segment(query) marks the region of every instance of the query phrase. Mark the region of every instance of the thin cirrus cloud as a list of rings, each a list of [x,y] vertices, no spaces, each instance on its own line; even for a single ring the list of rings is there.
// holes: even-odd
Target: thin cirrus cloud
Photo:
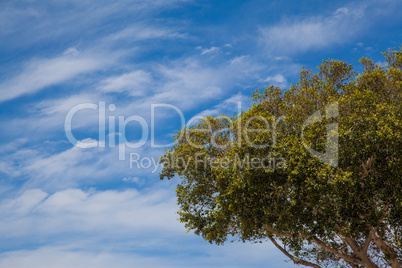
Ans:
[[[9,131],[20,131],[23,125],[33,131],[38,131],[62,129],[65,117],[68,111],[75,105],[86,102],[98,104],[99,101],[105,101],[107,105],[112,103],[116,105],[116,114],[129,116],[133,114],[148,118],[151,104],[160,103],[169,103],[177,106],[183,111],[194,109],[198,103],[213,100],[217,100],[220,96],[230,94],[234,85],[242,85],[247,78],[251,78],[263,70],[263,66],[256,63],[248,57],[243,56],[234,58],[215,66],[210,66],[205,60],[194,57],[183,58],[170,63],[147,66],[150,71],[132,69],[118,75],[106,77],[91,88],[86,88],[78,94],[67,96],[57,99],[46,99],[34,106],[34,113],[28,118],[18,118],[9,122]],[[90,130],[98,124],[97,111],[87,109],[77,113],[74,117],[74,128],[87,126]],[[129,102],[116,97],[114,93],[127,95],[133,98]],[[40,91],[44,87],[36,89]]]
[[[151,0],[127,0],[117,1],[100,0],[95,3],[91,1],[53,1],[49,0],[39,1],[16,1],[4,0],[0,12],[0,36],[7,37],[9,47],[26,47],[30,45],[44,41],[49,42],[56,42],[60,39],[75,37],[80,39],[87,34],[90,35],[95,32],[88,29],[101,28],[103,23],[108,22],[111,26],[112,31],[116,30],[115,25],[121,25],[119,18],[126,16],[132,16],[137,21],[145,20],[152,16],[160,9],[169,9],[174,8],[181,3],[190,1],[184,0],[171,0],[167,1]],[[154,29],[151,34],[155,37],[160,35]],[[142,36],[147,35],[143,30]]]
[[[121,191],[112,190],[98,191],[91,189],[86,191],[79,189],[69,188],[51,193],[38,189],[27,190],[17,197],[0,201],[0,212],[5,217],[0,220],[1,238],[8,239],[14,237],[23,237],[28,239],[27,235],[33,234],[31,240],[39,236],[43,239],[49,239],[56,236],[64,236],[64,233],[101,233],[105,236],[117,236],[130,234],[134,237],[139,234],[149,232],[167,232],[180,234],[182,230],[176,219],[174,213],[176,209],[175,198],[170,190],[158,187],[151,190],[140,191],[133,189]],[[39,224],[46,221],[46,225]],[[168,188],[172,188],[171,184]]]
[[[178,107],[187,119],[199,116],[224,114],[231,116],[239,111],[238,102],[244,110],[253,105],[249,98],[256,87],[274,85],[285,87],[295,80],[302,64],[309,66],[316,64],[304,52],[316,51],[316,57],[327,57],[325,48],[340,48],[351,49],[347,44],[360,42],[375,48],[374,35],[364,39],[370,21],[382,29],[378,19],[388,19],[398,8],[389,8],[391,0],[356,1],[343,7],[335,3],[311,1],[311,7],[306,9],[312,16],[301,10],[294,16],[278,10],[278,16],[268,14],[273,5],[261,1],[256,13],[259,26],[252,21],[243,23],[234,9],[219,36],[214,32],[217,20],[208,22],[204,16],[216,6],[187,0],[127,0],[117,1],[101,0],[94,3],[86,0],[36,1],[17,1],[5,0],[0,15],[0,35],[4,39],[2,69],[7,71],[22,66],[17,72],[2,74],[0,82],[0,106],[21,105],[21,113],[10,109],[4,109],[2,138],[4,144],[0,145],[0,223],[0,267],[58,267],[259,267],[263,266],[288,267],[272,244],[244,245],[235,243],[219,247],[212,246],[198,237],[185,233],[183,225],[177,221],[174,190],[177,179],[161,182],[153,164],[148,168],[130,167],[130,152],[156,161],[163,153],[161,148],[152,148],[150,140],[139,149],[125,148],[126,161],[119,161],[119,151],[124,149],[123,130],[117,124],[118,117],[141,116],[150,124],[152,104],[170,104]],[[106,104],[106,113],[99,116],[98,109],[85,109],[74,114],[71,130],[79,145],[103,139],[99,135],[99,119],[106,119],[105,148],[79,148],[67,141],[64,130],[65,114],[78,103]],[[155,109],[155,144],[168,146],[180,125],[180,119],[176,111],[162,108]],[[127,127],[128,139],[133,143],[139,139],[140,127],[133,122]],[[376,49],[389,44],[382,41]],[[116,142],[116,147],[109,146],[112,139]],[[115,122],[115,129],[110,128],[110,122]],[[117,109],[107,109],[113,103]],[[287,17],[281,22],[274,19]]]
[[[197,114],[191,118],[188,122],[192,124],[198,124],[200,119],[206,116],[214,116],[225,115],[229,117],[239,114],[243,110],[248,109],[251,105],[251,100],[243,94],[239,93],[238,94],[224,100],[210,109],[205,110]]]
[[[264,72],[265,65],[256,62],[253,58],[246,56],[238,56],[224,61],[218,65],[210,65],[206,62],[193,57],[178,61],[172,64],[158,67],[158,72],[165,79],[160,91],[150,98],[150,103],[168,101],[178,106],[182,109],[187,110],[194,108],[198,104],[210,100],[217,100],[230,94],[237,94],[236,88],[247,88],[247,82],[258,80],[259,73]]]
[[[81,74],[88,73],[105,67],[114,61],[113,57],[109,57],[106,61],[106,57],[102,57],[85,53],[80,53],[75,49],[68,49],[63,55],[48,59],[35,59],[26,64],[21,73],[6,81],[3,81],[0,85],[0,102],[10,100],[26,94],[33,94],[47,87],[61,83],[73,78]]]
[[[274,257],[273,245],[267,244],[242,245],[234,244],[223,247],[212,246],[206,242],[200,244],[183,232],[183,225],[177,222],[174,212],[177,208],[173,193],[174,183],[166,182],[164,186],[151,188],[145,191],[129,189],[123,191],[109,190],[105,191],[73,189],[67,189],[51,193],[38,189],[28,190],[13,198],[2,200],[0,204],[0,213],[5,216],[0,219],[0,233],[5,242],[22,236],[27,242],[40,244],[33,249],[17,250],[0,253],[0,267],[113,267],[116,263],[123,267],[255,267],[269,256]],[[160,249],[170,253],[158,256]],[[280,260],[281,267],[287,266]],[[51,244],[55,239],[61,242]]]
[[[212,48],[202,50],[201,55],[205,55],[206,54],[215,52],[219,51],[219,48],[217,47],[210,47]]]
[[[277,254],[269,244],[230,244],[224,247],[213,246],[209,245],[195,247],[187,241],[182,243],[180,247],[159,240],[152,243],[154,250],[159,250],[162,248],[170,250],[170,254],[159,255],[153,254],[146,255],[130,251],[128,247],[124,248],[121,252],[116,252],[103,250],[97,251],[75,246],[75,244],[58,246],[47,246],[32,250],[17,250],[0,254],[0,267],[24,268],[28,267],[33,268],[49,268],[53,267],[62,268],[105,268],[116,267],[117,263],[120,268],[144,267],[151,268],[189,268],[187,267],[200,268],[208,267],[215,268],[232,268],[255,267],[261,267],[261,263],[267,263],[265,259],[274,257]],[[290,268],[295,266],[280,259],[275,262],[268,262],[273,267]],[[192,250],[197,253],[189,253]]]
[[[352,8],[343,7],[336,10],[329,17],[317,16],[291,21],[286,21],[277,25],[265,27],[260,27],[260,42],[264,49],[271,53],[294,54],[294,53],[303,52],[313,49],[320,49],[335,44],[339,44],[347,42],[354,36],[362,25],[362,21],[364,18],[365,7]]]
[[[0,267],[27,268],[48,268],[52,267],[63,268],[105,268],[116,267],[117,263],[120,268],[144,267],[151,268],[189,268],[187,267],[200,268],[208,267],[215,268],[228,268],[261,267],[261,263],[267,263],[265,259],[274,257],[277,254],[270,244],[229,244],[224,247],[213,246],[206,243],[201,246],[192,245],[189,240],[179,240],[182,245],[168,243],[164,240],[159,240],[155,241],[150,241],[147,246],[153,246],[153,250],[157,251],[161,249],[169,249],[169,254],[157,255],[151,253],[147,255],[131,251],[128,245],[121,252],[101,250],[92,250],[76,244],[48,246],[37,248],[39,249],[19,250],[0,254]],[[295,266],[280,259],[275,262],[268,262],[273,267],[289,268]],[[107,247],[115,247],[116,244],[109,245]]]
[[[152,148],[148,145],[135,149],[127,148],[126,144],[119,144],[114,147],[109,147],[109,143],[105,148],[86,148],[82,145],[88,145],[97,141],[93,139],[87,138],[79,141],[78,142],[82,148],[74,146],[57,153],[49,154],[48,149],[45,145],[42,149],[28,149],[16,148],[14,152],[10,152],[7,159],[0,160],[0,171],[15,176],[20,175],[24,175],[30,178],[24,184],[20,189],[29,189],[38,188],[50,191],[54,191],[62,189],[87,185],[91,186],[104,182],[117,183],[124,182],[123,178],[133,177],[146,178],[151,178],[157,174],[161,166],[157,159],[161,156],[162,149]],[[138,158],[130,162],[130,153],[135,153]],[[119,153],[126,155],[126,161],[119,160]],[[147,158],[145,162],[140,162],[143,158]]]
[[[140,41],[150,39],[154,39],[185,38],[186,35],[165,27],[147,26],[139,24],[135,24],[107,37],[105,40],[113,42],[114,41],[124,40],[131,41]]]
[[[126,92],[132,96],[141,96],[145,94],[145,93],[151,85],[152,79],[151,74],[141,70],[138,70],[127,73],[125,73],[119,76],[111,77],[105,79],[100,83],[99,90],[106,93],[119,93]]]

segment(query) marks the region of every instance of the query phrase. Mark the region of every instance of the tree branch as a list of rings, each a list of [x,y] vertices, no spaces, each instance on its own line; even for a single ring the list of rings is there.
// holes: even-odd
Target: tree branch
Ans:
[[[369,247],[372,240],[371,236],[369,235],[371,234],[368,234],[366,239],[365,242],[365,243],[362,249],[363,253],[367,255],[367,252]]]
[[[397,260],[397,255],[394,249],[387,244],[378,234],[375,228],[371,226],[370,235],[374,242],[381,250],[383,252],[392,268],[401,268],[402,264]]]
[[[340,257],[349,263],[356,264],[356,265],[361,264],[362,264],[362,262],[361,258],[355,257],[353,257],[342,252],[336,249],[335,249],[328,245],[324,242],[317,238],[313,236],[311,237],[314,243],[315,243],[324,249]]]
[[[363,265],[364,265],[361,258],[351,256],[344,253],[330,246],[316,237],[314,236],[313,236],[300,233],[295,237],[305,239],[310,239],[316,244],[325,250],[338,256],[345,260],[346,262],[358,265],[358,264]],[[267,232],[277,235],[277,236],[289,238],[294,238],[294,236],[285,233],[281,233],[269,227],[267,226],[269,225],[264,224],[263,227]]]
[[[361,258],[364,264],[362,264],[366,267],[370,267],[377,268],[379,267],[369,258],[367,254],[367,250],[364,250],[365,245],[366,247],[367,241],[367,239],[366,239],[364,247],[363,248],[359,246],[355,240],[349,237],[345,237],[345,239],[352,249],[355,254],[359,256],[359,258]],[[368,238],[370,238],[370,234],[369,236],[368,234]],[[370,239],[368,240],[369,242],[372,240]],[[370,243],[368,243],[367,247],[368,249],[368,246]]]
[[[292,255],[276,242],[274,238],[270,235],[268,235],[268,237],[275,246],[283,253],[289,258],[296,264],[299,264],[311,267],[317,268],[321,268],[321,267],[315,264],[298,258]]]

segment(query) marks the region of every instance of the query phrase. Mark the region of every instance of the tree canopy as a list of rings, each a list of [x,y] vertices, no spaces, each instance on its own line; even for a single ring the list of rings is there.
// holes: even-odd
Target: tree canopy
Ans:
[[[269,240],[295,263],[312,267],[401,267],[402,263],[402,79],[402,50],[390,50],[384,53],[386,64],[376,64],[366,57],[359,60],[363,65],[362,71],[358,72],[345,62],[334,60],[324,60],[316,73],[302,68],[299,82],[285,90],[271,85],[263,91],[256,90],[252,97],[253,107],[235,116],[204,117],[198,124],[179,130],[172,148],[166,149],[165,154],[160,160],[164,165],[160,177],[170,179],[177,175],[181,178],[176,191],[178,200],[180,220],[185,223],[186,227],[210,242],[221,244],[229,240],[260,242]]]

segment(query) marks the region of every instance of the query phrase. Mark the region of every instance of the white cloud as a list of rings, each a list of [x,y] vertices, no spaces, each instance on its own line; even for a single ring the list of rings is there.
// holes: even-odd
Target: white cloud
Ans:
[[[282,257],[270,242],[262,244],[244,244],[240,243],[228,244],[223,247],[212,245],[193,235],[185,233],[185,227],[177,221],[175,212],[177,207],[173,189],[176,182],[164,181],[160,186],[143,190],[105,191],[68,189],[50,194],[38,189],[29,190],[14,198],[0,201],[0,233],[2,240],[15,245],[23,244],[17,250],[0,253],[0,267],[60,268],[69,267],[109,267],[246,267],[260,267],[264,262],[275,263],[286,268]],[[27,248],[23,245],[35,245]],[[45,246],[39,247],[44,242]]]
[[[138,96],[129,103],[121,106],[117,105],[120,114],[131,115],[135,114],[140,115],[146,118],[149,117],[150,109],[150,104],[165,103],[175,105],[184,112],[188,110],[195,109],[202,103],[211,100],[217,100],[231,91],[234,84],[243,82],[247,76],[261,66],[254,65],[247,60],[238,64],[232,64],[231,61],[226,62],[219,66],[211,66],[196,58],[191,57],[182,59],[162,65],[157,65],[152,68],[152,81],[145,81],[148,85],[145,96]],[[130,84],[129,79],[131,72],[118,76],[118,79],[111,79],[111,85]],[[135,73],[133,80],[137,79],[139,74]],[[124,81],[120,83],[120,79]]]
[[[106,102],[106,106],[113,103],[116,107],[116,111],[110,115],[122,115],[127,116],[138,115],[148,119],[150,115],[150,105],[157,103],[168,103],[178,106],[183,112],[189,110],[196,110],[199,104],[212,100],[217,101],[231,93],[234,88],[252,88],[260,79],[259,75],[265,66],[256,62],[248,56],[241,56],[227,60],[216,66],[211,65],[198,57],[189,57],[158,65],[153,62],[149,72],[141,70],[130,70],[122,74],[106,78],[92,88],[86,88],[79,93],[56,99],[46,99],[34,105],[28,117],[7,120],[8,127],[5,131],[11,135],[19,134],[25,137],[28,129],[30,133],[53,133],[57,130],[62,132],[64,125],[64,121],[68,111],[77,104],[84,103],[92,103],[97,104],[101,101]],[[84,127],[92,132],[96,130],[99,118],[97,110],[85,109],[74,114],[72,130]],[[115,98],[112,92],[119,93],[123,92],[129,94],[132,99]],[[76,57],[69,55],[75,53],[75,49],[71,49],[66,57]]]
[[[110,92],[118,92],[116,93],[126,92],[132,96],[141,96],[143,95],[152,88],[152,78],[151,74],[141,70],[137,70],[129,73],[126,73],[119,76],[111,77],[107,78],[101,82],[99,89],[103,92],[109,93]]]
[[[67,53],[57,57],[49,59],[35,59],[26,64],[22,72],[7,81],[3,81],[0,85],[0,102],[15,98],[25,94],[31,94],[39,91],[49,86],[64,82],[75,77],[80,74],[86,73],[105,67],[113,61],[113,57],[106,60],[104,56],[97,55],[81,54],[71,53],[71,50]]]
[[[96,268],[109,268],[113,267],[128,268],[136,267],[159,268],[202,268],[206,267],[217,268],[228,268],[261,267],[266,266],[268,262],[272,267],[291,268],[295,267],[295,264],[283,262],[286,258],[270,244],[229,244],[223,247],[214,246],[207,243],[199,243],[195,248],[194,243],[190,244],[188,240],[181,240],[182,245],[174,244],[178,242],[171,239],[170,243],[164,240],[160,240],[153,244],[153,249],[166,253],[161,255],[147,254],[140,254],[144,249],[138,252],[127,252],[127,250],[118,253],[107,249],[92,251],[85,249],[77,249],[72,246],[49,246],[28,250],[22,250],[7,252],[0,254],[0,267],[23,268]],[[192,253],[188,252],[190,249],[195,251]]]
[[[362,20],[364,16],[365,7],[351,8],[343,7],[338,9],[328,17],[318,16],[311,17],[304,19],[292,21],[286,21],[280,24],[274,26],[260,27],[260,41],[266,51],[272,53],[278,53],[292,54],[298,52],[303,52],[312,49],[318,49],[341,43],[350,42],[362,26]]]
[[[215,52],[219,51],[219,48],[217,47],[212,47],[208,49],[204,49],[201,53],[201,55],[205,55],[206,54]]]
[[[68,143],[69,148],[65,149],[65,145],[62,146],[62,150],[59,149],[55,152],[52,144],[45,144],[38,148],[32,149],[23,149],[19,147],[15,147],[15,152],[9,152],[6,156],[2,156],[0,162],[0,172],[12,177],[20,176],[26,179],[20,189],[29,189],[40,188],[45,190],[52,191],[81,186],[90,186],[108,182],[122,185],[122,178],[126,178],[123,182],[136,182],[140,185],[146,182],[151,183],[158,181],[158,177],[157,173],[161,167],[157,160],[162,155],[163,151],[161,148],[151,148],[150,141],[140,148],[134,149],[129,148],[126,144],[118,144],[114,147],[109,147],[108,140],[105,148],[80,148]],[[90,138],[77,141],[80,146],[98,141]],[[125,160],[119,160],[120,153],[125,155]],[[137,154],[133,157],[130,163],[130,154]],[[156,144],[165,144],[164,142],[156,141]],[[172,142],[169,139],[166,143]],[[134,178],[138,176],[138,180]]]
[[[213,68],[205,66],[201,66],[199,62],[191,60],[189,61],[183,62],[179,65],[170,67],[168,66],[160,66],[159,71],[164,77],[165,81],[161,90],[152,98],[161,102],[187,103],[191,106],[194,100],[198,99],[198,101],[208,99],[212,97],[216,97],[220,95],[222,91],[222,86],[224,86],[224,78],[218,74],[222,70],[216,70]]]
[[[226,95],[231,93],[235,87],[248,88],[246,83],[255,83],[259,74],[265,67],[247,56],[240,56],[226,61],[216,66],[210,65],[196,58],[189,58],[177,61],[169,65],[160,66],[157,71],[163,78],[161,88],[145,103],[171,103],[177,105],[184,110],[193,109],[202,102],[213,100],[219,100]]]
[[[117,1],[100,0],[95,3],[91,1],[82,0],[56,1],[45,0],[43,1],[25,1],[22,3],[14,1],[6,1],[0,10],[0,36],[4,39],[8,41],[6,45],[14,47],[28,47],[34,43],[43,42],[45,41],[51,43],[57,40],[81,40],[84,38],[92,38],[91,32],[95,29],[99,29],[103,27],[103,23],[113,21],[117,16],[122,17],[131,17],[137,23],[145,18],[151,18],[163,10],[168,10],[176,7],[189,0],[125,0]],[[159,37],[164,34],[157,31],[149,31],[145,25],[145,29],[141,31],[140,38],[155,37]],[[98,45],[99,41],[96,37],[93,45]],[[173,33],[168,33],[175,36],[181,36]],[[112,24],[112,30],[116,31]],[[125,33],[129,34],[129,30]],[[64,39],[67,35],[68,39]]]
[[[32,141],[33,136],[35,139],[40,138],[44,140],[54,139],[55,132],[61,134],[64,139],[65,136],[64,131],[64,127],[66,116],[70,109],[79,104],[88,103],[99,105],[99,102],[105,102],[107,105],[114,102],[109,96],[102,95],[98,92],[91,92],[91,90],[86,90],[81,93],[67,95],[60,98],[48,98],[30,105],[26,106],[27,113],[24,117],[11,118],[7,120],[7,128],[3,131],[3,135],[9,135],[15,137],[22,137],[28,141]],[[72,120],[73,136],[77,129],[84,129],[90,132],[97,132],[99,117],[102,118],[103,114],[99,115],[99,110],[85,109],[81,109],[73,116]]]
[[[0,153],[11,153],[13,152],[22,145],[26,143],[29,140],[26,138],[18,138],[6,144],[0,146]]]
[[[141,178],[137,177],[126,177],[122,179],[125,182],[127,182],[139,184],[143,184],[144,181]]]
[[[77,185],[80,180],[92,181],[96,176],[100,176],[102,169],[97,162],[99,161],[99,148],[84,149],[73,147],[72,148],[54,155],[48,156],[46,154],[37,156],[38,157],[23,160],[25,163],[23,170],[26,174],[30,174],[30,180],[27,185],[29,187],[36,187],[40,186],[52,189],[60,189]]]
[[[140,192],[136,190],[114,191],[85,191],[78,189],[67,189],[50,194],[38,189],[29,190],[14,199],[3,200],[0,204],[0,212],[2,216],[0,220],[0,233],[3,238],[11,239],[24,237],[29,240],[39,237],[43,239],[50,239],[56,236],[64,236],[64,233],[73,233],[77,234],[84,233],[88,235],[102,233],[104,238],[116,235],[123,235],[134,236],[146,232],[156,233],[169,232],[169,236],[182,231],[182,227],[176,220],[175,212],[176,208],[173,189],[162,189],[155,188]],[[31,234],[32,238],[28,238]]]
[[[0,161],[0,172],[3,173],[7,174],[8,176],[15,177],[21,175],[21,172],[19,170],[12,166],[12,164],[10,163]]]
[[[0,205],[0,210],[4,213],[6,213],[12,211],[13,214],[18,215],[29,213],[31,211],[43,200],[48,196],[48,194],[38,189],[33,189],[25,191],[22,195],[14,199],[3,201]]]
[[[288,83],[287,82],[286,78],[281,74],[277,74],[273,76],[268,76],[264,81],[264,82],[268,82],[276,86],[282,87],[282,88],[286,87]]]
[[[97,253],[64,249],[65,248],[53,247],[46,247],[35,250],[22,250],[4,253],[0,254],[0,267],[20,268],[24,268],[28,267],[33,268],[102,268],[119,267],[123,268],[140,267],[157,267],[157,260],[152,260],[152,259],[132,254],[133,255],[105,253]]]
[[[162,26],[157,26],[159,27],[137,24],[126,28],[117,33],[113,34],[106,38],[107,41],[117,41],[121,40],[136,41],[140,41],[149,39],[180,38],[185,38],[186,36],[185,34],[181,34],[170,29],[166,28]]]
[[[249,98],[240,93],[239,93],[229,98],[224,100],[210,109],[205,110],[199,113],[192,117],[189,121],[194,122],[193,124],[198,123],[200,118],[207,116],[218,116],[223,114],[229,117],[229,118],[235,115],[238,115],[241,111],[246,110],[251,106],[251,102]]]
[[[100,101],[100,96],[93,94],[84,92],[80,94],[70,95],[66,97],[58,99],[50,99],[42,101],[35,105],[34,109],[39,111],[41,115],[49,116],[62,114],[64,117],[70,109],[79,104],[86,103],[96,103]],[[56,120],[53,118],[51,121],[55,122]],[[61,120],[62,122],[65,120]]]

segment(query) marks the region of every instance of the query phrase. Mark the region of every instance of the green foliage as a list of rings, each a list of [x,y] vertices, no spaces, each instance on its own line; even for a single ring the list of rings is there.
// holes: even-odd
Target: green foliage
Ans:
[[[388,62],[383,66],[374,63],[369,59],[360,59],[365,68],[361,74],[353,71],[352,66],[340,61],[331,60],[325,61],[318,67],[318,73],[303,69],[300,74],[300,81],[286,90],[271,86],[262,92],[257,89],[253,96],[254,105],[248,110],[232,118],[224,116],[203,118],[199,124],[179,131],[176,137],[176,144],[159,160],[165,165],[160,179],[169,179],[177,175],[181,178],[177,190],[180,220],[185,223],[187,228],[211,242],[221,244],[230,239],[255,242],[269,239],[284,253],[296,263],[314,267],[401,267],[402,259],[402,107],[402,51],[391,50],[383,54]],[[324,153],[326,149],[337,151],[338,162],[324,162],[305,148]],[[322,119],[302,129],[307,119],[317,112],[322,115]],[[328,147],[328,135],[337,135],[337,147]],[[329,117],[328,107],[335,103],[339,114]],[[336,123],[336,127],[330,130],[327,126]]]

